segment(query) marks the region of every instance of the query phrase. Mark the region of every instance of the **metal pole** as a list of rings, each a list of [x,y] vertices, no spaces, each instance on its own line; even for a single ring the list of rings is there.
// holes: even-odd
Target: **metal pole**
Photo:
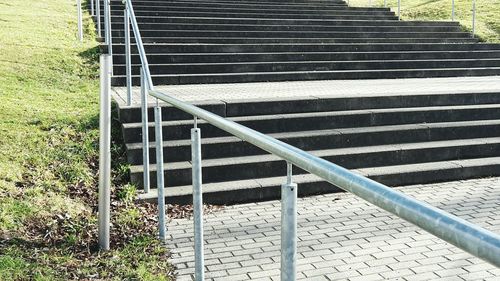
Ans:
[[[387,0],[384,0],[384,7],[388,6],[387,5]]]
[[[77,8],[78,26],[78,37],[80,42],[84,41],[83,40],[83,32],[82,15],[81,0],[77,0]]]
[[[111,15],[111,5],[110,0],[105,0],[105,1],[107,4],[107,14],[106,12],[107,17],[107,21],[105,22],[107,25],[106,29],[107,29],[108,42],[107,40],[108,47],[108,53],[109,53],[111,57],[110,62],[112,67],[111,68],[111,72],[113,76],[113,58],[112,39],[112,34]]]
[[[108,0],[104,0],[103,2],[104,12],[104,40],[106,45],[109,45],[109,39],[108,34],[109,36],[108,29],[108,8],[109,10]]]
[[[126,3],[124,4],[128,5],[132,28],[135,38],[138,51],[139,54],[141,58],[142,67],[143,67],[146,73],[146,79],[148,79],[148,85],[150,90],[153,90],[154,86],[150,72],[149,67],[149,66],[141,36],[139,31],[139,27],[136,19],[135,14],[133,7],[130,2],[131,1],[125,1]]]
[[[95,16],[94,1],[95,0],[90,0],[91,10],[91,15],[94,16]]]
[[[101,19],[100,4],[100,0],[96,0],[96,8],[97,26],[97,33],[100,38],[102,38],[101,23]]]
[[[155,117],[155,128],[156,150],[156,167],[157,179],[158,201],[158,206],[159,216],[158,214],[159,222],[159,239],[162,241],[166,241],[166,232],[165,205],[164,182],[163,152],[162,129],[162,123],[161,108],[158,104],[154,109]]]
[[[109,242],[110,238],[110,183],[111,161],[111,100],[110,63],[110,55],[101,55],[100,58],[100,138],[99,173],[99,183],[98,216],[98,236],[100,249],[105,250],[109,250],[110,248]]]
[[[473,0],[472,21],[472,37],[475,37],[475,32],[476,16],[476,0]]]
[[[150,171],[149,148],[149,138],[148,115],[148,95],[147,91],[148,87],[146,86],[147,81],[145,78],[144,70],[141,68],[140,72],[141,74],[141,105],[142,127],[142,133],[143,155],[143,178],[144,192],[147,193],[150,191]]]
[[[127,105],[129,106],[131,105],[132,93],[132,87],[131,66],[131,61],[130,40],[130,27],[129,14],[128,10],[127,5],[125,5],[124,14],[124,24],[125,42],[125,46],[126,68],[126,75],[127,97]]]
[[[287,163],[287,179],[286,183],[282,185],[281,206],[281,281],[296,281],[296,275],[297,245],[297,184],[292,182],[292,164]]]
[[[372,0],[369,0],[369,7],[372,7]]]
[[[202,186],[201,141],[201,134],[200,129],[195,127],[196,128],[191,129],[192,155],[192,172],[193,194],[194,227],[195,245],[195,281],[204,281],[204,270],[203,227],[203,209]]]
[[[398,20],[401,20],[401,0],[398,0]]]
[[[452,0],[452,14],[451,16],[453,22],[455,19],[455,0]]]

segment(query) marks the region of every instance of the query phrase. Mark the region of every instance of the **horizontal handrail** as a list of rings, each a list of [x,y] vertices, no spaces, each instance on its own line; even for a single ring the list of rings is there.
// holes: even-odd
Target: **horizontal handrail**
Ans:
[[[417,200],[391,188],[350,171],[333,163],[312,155],[302,150],[254,130],[221,117],[217,115],[158,91],[150,91],[150,95],[159,99],[183,111],[206,121],[210,124],[285,160],[329,182],[334,185],[359,197],[415,225],[471,254],[484,260],[500,268],[500,236],[426,203]]]

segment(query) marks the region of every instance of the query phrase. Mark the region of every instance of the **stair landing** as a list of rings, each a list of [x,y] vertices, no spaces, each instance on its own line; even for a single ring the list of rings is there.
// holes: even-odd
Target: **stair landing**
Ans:
[[[421,78],[393,79],[353,80],[294,81],[290,82],[261,82],[249,83],[215,84],[173,85],[156,86],[155,89],[187,102],[216,101],[222,102],[244,100],[264,100],[289,99],[309,97],[364,97],[385,95],[424,94],[495,92],[500,91],[500,76],[484,76],[482,77]],[[120,108],[126,107],[126,87],[113,87],[112,92],[113,97]],[[132,106],[140,105],[140,87],[133,87]],[[153,104],[154,100],[150,98],[148,103]]]

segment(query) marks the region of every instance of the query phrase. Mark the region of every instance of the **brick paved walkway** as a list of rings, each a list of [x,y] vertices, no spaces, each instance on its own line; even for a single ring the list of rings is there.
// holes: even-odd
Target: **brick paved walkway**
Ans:
[[[274,99],[298,97],[319,97],[388,95],[454,93],[489,92],[500,91],[500,76],[489,76],[485,77],[467,77],[433,78],[388,79],[366,80],[334,80],[312,81],[278,82],[219,84],[178,85],[158,86],[155,88],[185,101],[195,101],[208,100],[223,101],[246,99]],[[113,98],[121,105],[125,105],[126,97],[125,87],[113,87]],[[139,87],[134,87],[133,104],[140,104]]]
[[[424,232],[394,216],[347,193],[341,193],[299,199],[298,236],[298,278],[304,280],[413,280],[500,280],[500,270]],[[206,280],[279,280],[280,238],[280,201],[271,201],[226,207],[224,211],[216,212],[205,217]],[[483,179],[402,187],[397,189],[500,234],[500,178]],[[168,228],[170,235],[168,247],[172,250],[172,263],[177,266],[178,280],[191,280],[194,266],[192,220],[178,219],[170,222]]]

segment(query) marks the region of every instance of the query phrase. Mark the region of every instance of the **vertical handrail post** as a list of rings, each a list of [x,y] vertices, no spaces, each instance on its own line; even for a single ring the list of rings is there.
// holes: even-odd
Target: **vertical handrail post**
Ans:
[[[387,0],[384,0],[384,7],[387,7]]]
[[[398,0],[398,20],[401,20],[401,0]]]
[[[195,127],[191,131],[192,157],[192,173],[193,195],[194,228],[195,244],[195,281],[204,281],[204,251],[203,246],[204,242],[203,235],[203,209],[202,186],[201,142],[201,130],[197,128],[196,117],[195,118]]]
[[[140,71],[141,77],[140,75],[141,89],[141,106],[142,128],[142,134],[143,156],[143,180],[144,192],[149,194],[150,190],[150,170],[149,147],[149,136],[148,113],[148,91],[147,93],[148,86],[146,85],[147,81],[145,77],[144,69],[142,67]]]
[[[100,0],[96,0],[96,9],[97,27],[97,31],[98,37],[102,38],[101,23],[101,15],[100,4]]]
[[[369,7],[372,7],[372,0],[369,0]]]
[[[476,27],[475,29],[476,21],[476,0],[473,0],[472,15],[472,36],[474,39],[475,35],[475,31]]]
[[[107,4],[107,19],[106,23],[107,27],[108,39],[107,43],[108,47],[108,52],[111,57],[110,59],[111,61],[111,72],[113,75],[113,57],[112,38],[112,33],[111,14],[111,1],[109,0],[105,0],[105,1]]]
[[[100,117],[99,121],[100,133],[99,160],[99,170],[98,213],[98,237],[100,250],[110,250],[110,183],[111,161],[111,105],[110,60],[110,55],[100,55]]]
[[[287,163],[287,179],[286,183],[282,185],[281,190],[281,281],[296,281],[297,242],[297,184],[293,183],[292,178],[292,164]]]
[[[452,9],[451,20],[454,21],[455,21],[455,0],[452,0]]]
[[[109,35],[108,28],[108,8],[109,10],[108,0],[103,0],[104,16],[104,40],[105,44],[109,46]]]
[[[90,0],[91,16],[95,16],[95,15],[94,0]]]
[[[155,116],[155,128],[156,150],[156,169],[157,179],[158,201],[158,210],[159,234],[159,238],[162,242],[166,242],[166,222],[165,215],[166,217],[164,186],[164,176],[163,153],[162,123],[161,107],[157,104],[154,110]]]
[[[129,16],[128,7],[129,6],[125,5],[124,12],[124,26],[125,50],[126,72],[126,77],[127,99],[127,105],[129,106],[131,105],[132,93],[132,88],[131,65],[131,57],[130,34],[130,21]]]
[[[82,13],[81,0],[77,0],[77,9],[78,33],[78,38],[81,43],[83,40],[83,28],[82,17]]]

